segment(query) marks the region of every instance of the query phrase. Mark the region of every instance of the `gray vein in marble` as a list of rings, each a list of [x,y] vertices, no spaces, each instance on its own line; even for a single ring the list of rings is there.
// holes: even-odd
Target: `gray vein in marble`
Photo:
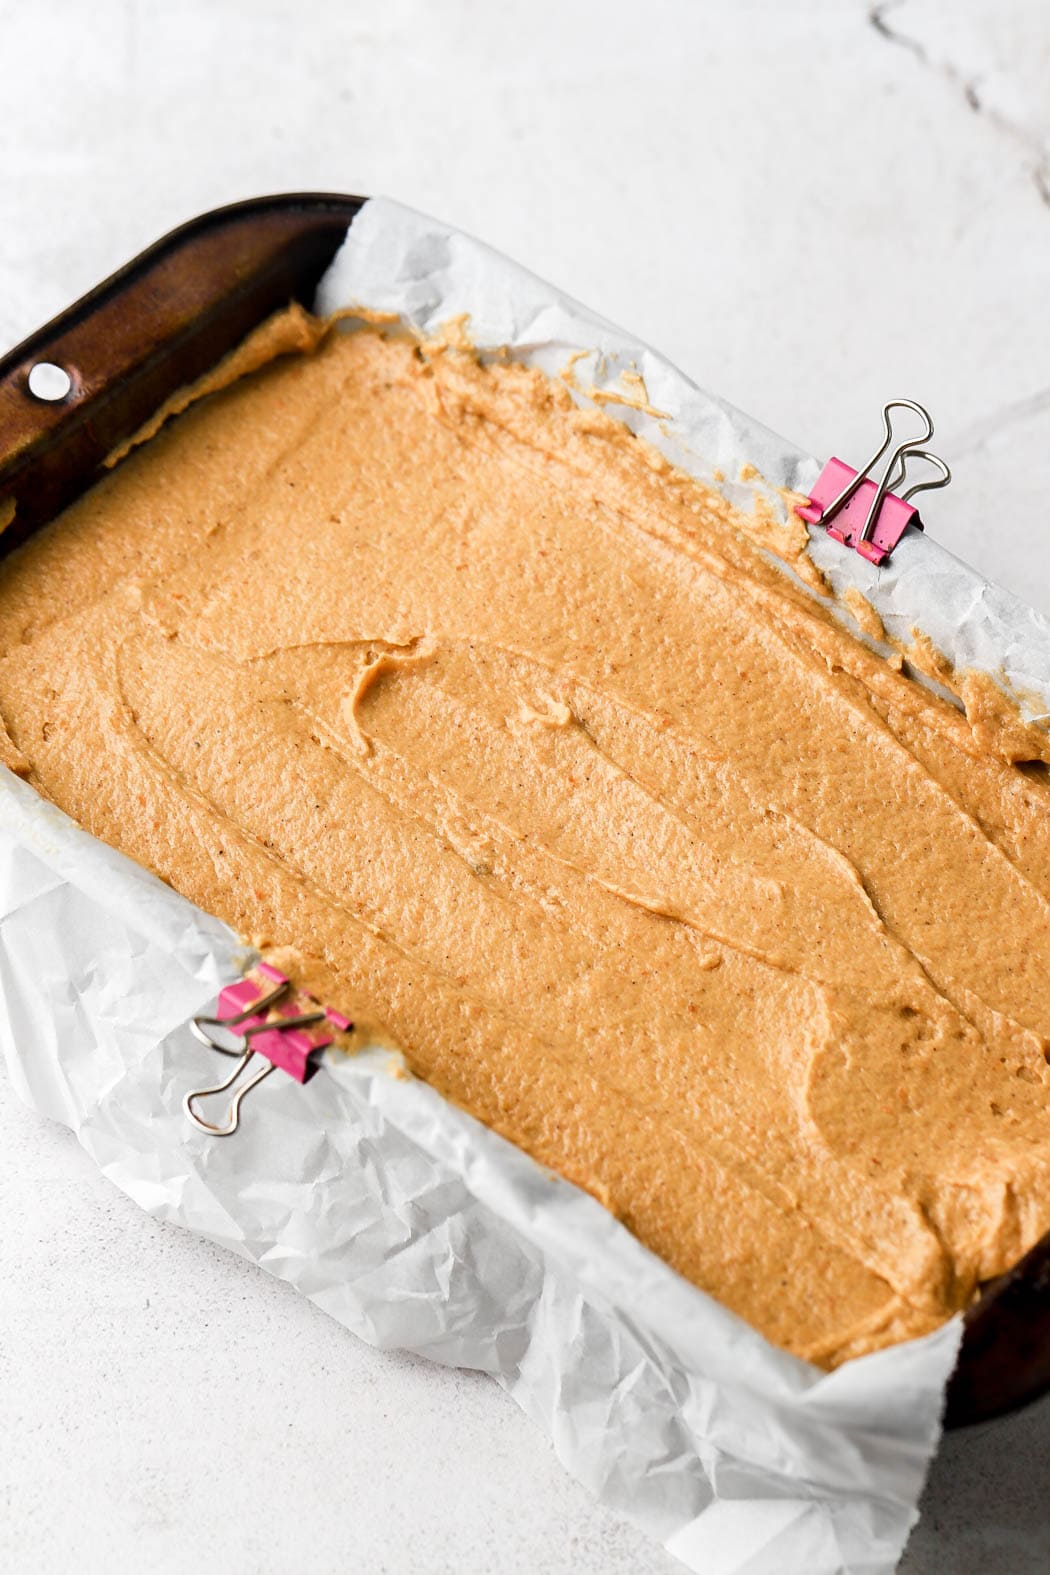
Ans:
[[[1050,387],[1044,387],[1027,396],[1015,401],[1009,402],[953,436],[951,442],[951,454],[956,457],[966,453],[978,452],[1002,433],[1012,427],[1050,411]]]
[[[911,53],[924,68],[940,76],[958,92],[969,109],[1022,146],[1026,153],[1028,171],[1041,202],[1050,209],[1050,150],[1039,136],[1013,118],[987,103],[981,91],[980,78],[963,70],[951,57],[951,38],[944,36],[944,53],[936,52],[907,25],[908,0],[875,0],[867,8],[867,23],[884,40]]]

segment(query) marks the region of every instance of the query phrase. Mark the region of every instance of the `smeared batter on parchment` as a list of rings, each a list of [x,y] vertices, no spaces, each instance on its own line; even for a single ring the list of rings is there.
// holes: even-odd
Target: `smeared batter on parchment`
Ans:
[[[864,648],[760,556],[743,518],[601,412],[575,410],[566,387],[538,373],[363,330],[284,359],[183,414],[0,569],[0,704],[10,760],[51,800],[245,935],[297,951],[299,981],[403,1049],[412,1070],[546,1164],[590,1190],[669,1263],[788,1349],[827,1364],[932,1328],[1050,1227],[1050,797],[1042,771],[1006,763],[954,711]]]

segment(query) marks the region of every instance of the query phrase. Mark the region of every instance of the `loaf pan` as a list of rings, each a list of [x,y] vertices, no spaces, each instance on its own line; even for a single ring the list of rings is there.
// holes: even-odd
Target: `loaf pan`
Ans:
[[[13,501],[14,515],[0,539],[2,557],[98,480],[106,457],[140,429],[172,393],[208,371],[266,317],[295,299],[309,309],[317,286],[366,199],[349,195],[310,193],[261,197],[208,212],[171,232],[0,359],[0,520]],[[1008,1273],[985,1287],[966,1314],[960,1356],[948,1388],[945,1421],[949,1428],[984,1422],[1016,1410],[1050,1390],[1050,1234]],[[59,368],[52,382],[69,390],[57,399],[39,398],[30,386],[30,374],[40,366]]]

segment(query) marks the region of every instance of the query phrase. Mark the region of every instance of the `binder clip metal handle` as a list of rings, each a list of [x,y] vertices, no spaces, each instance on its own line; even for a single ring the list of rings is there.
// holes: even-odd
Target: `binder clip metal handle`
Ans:
[[[933,465],[940,473],[939,478],[918,482],[901,494],[902,502],[908,502],[921,491],[938,490],[949,484],[952,478],[952,474],[948,466],[940,457],[925,449],[914,448],[909,451],[912,457],[926,461]],[[902,464],[899,477],[891,485],[896,486],[904,478],[905,468]]]
[[[946,463],[924,447],[934,431],[933,421],[924,407],[912,400],[894,398],[883,407],[884,438],[863,468],[859,472],[833,456],[825,465],[806,504],[796,511],[806,523],[823,525],[832,537],[853,548],[874,564],[881,565],[898,544],[909,523],[921,529],[923,524],[910,500],[920,492],[946,486],[952,477]],[[894,445],[892,412],[899,409],[913,411],[923,423],[923,432]],[[899,496],[894,490],[905,480],[908,462],[912,458],[925,460],[938,470],[939,478],[918,483]],[[886,464],[877,482],[871,474],[887,454]]]
[[[274,1063],[264,1062],[256,1073],[238,1086],[228,1106],[225,1124],[219,1125],[208,1121],[193,1108],[194,1102],[209,1096],[225,1092],[234,1084],[255,1053],[250,1045],[247,1050],[239,1057],[233,1070],[225,1080],[216,1085],[191,1091],[184,1096],[183,1108],[192,1124],[207,1135],[216,1136],[231,1136],[239,1127],[241,1102],[247,1094],[275,1070]]]
[[[183,1109],[193,1126],[210,1136],[230,1136],[239,1128],[242,1099],[278,1067],[300,1083],[306,1083],[317,1069],[317,1053],[333,1042],[332,1029],[345,1032],[353,1026],[343,1014],[323,1006],[304,993],[292,991],[290,981],[270,964],[261,963],[241,980],[225,988],[220,995],[217,1016],[196,1016],[189,1026],[196,1037],[210,1049],[237,1059],[231,1074],[220,1083],[192,1090],[183,1097]],[[235,1088],[222,1124],[207,1120],[194,1106],[201,1100]],[[244,1083],[237,1081],[257,1054],[262,1064]],[[291,1010],[284,1016],[274,1016],[274,1008],[285,999]],[[235,1045],[224,1044],[216,1031],[229,1034],[237,1041]]]

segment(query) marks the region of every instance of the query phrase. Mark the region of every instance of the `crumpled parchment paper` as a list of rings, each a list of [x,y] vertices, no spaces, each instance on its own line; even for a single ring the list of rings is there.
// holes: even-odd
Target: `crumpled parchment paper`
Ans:
[[[237,1136],[210,1140],[185,1121],[182,1094],[222,1073],[185,1026],[245,964],[247,954],[229,931],[123,857],[83,833],[25,784],[0,772],[0,1037],[14,1084],[34,1107],[72,1127],[106,1175],[151,1213],[222,1243],[290,1282],[363,1339],[491,1373],[546,1431],[564,1464],[604,1502],[659,1539],[691,1570],[715,1575],[891,1575],[913,1521],[962,1327],[957,1319],[930,1336],[847,1364],[829,1376],[779,1351],[648,1252],[596,1202],[546,1171],[418,1082],[392,1077],[387,1053],[330,1058],[305,1088],[272,1076],[251,1095]],[[753,463],[770,485],[807,489],[816,462],[692,384],[661,357],[474,240],[380,198],[366,205],[320,289],[319,310],[354,306],[396,311],[427,333],[465,311],[477,346],[505,346],[555,372],[577,348],[598,352],[585,366],[590,381],[610,385],[625,367],[642,373],[651,403],[671,420],[611,408],[686,468],[706,478]],[[949,657],[1050,694],[1050,625],[922,536],[909,534],[883,571],[815,532],[812,554],[838,591],[854,583],[903,640],[918,622]],[[727,481],[723,490],[747,508],[754,485]]]

